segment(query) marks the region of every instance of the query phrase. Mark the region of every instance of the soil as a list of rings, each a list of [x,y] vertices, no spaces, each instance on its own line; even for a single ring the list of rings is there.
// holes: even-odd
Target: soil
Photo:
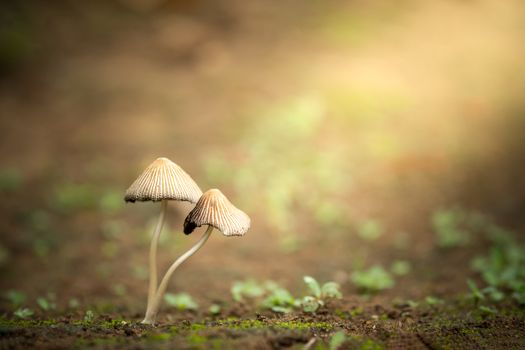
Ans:
[[[288,1],[277,4],[261,1],[137,1],[43,2],[0,4],[1,14],[16,21],[20,36],[29,35],[29,46],[18,48],[16,61],[0,62],[0,165],[21,171],[21,186],[1,193],[0,211],[0,292],[15,290],[26,294],[25,305],[36,313],[23,320],[12,314],[17,309],[6,297],[0,300],[0,349],[327,349],[334,334],[342,330],[347,337],[341,349],[525,349],[525,307],[509,300],[481,308],[468,295],[467,279],[484,283],[470,265],[473,258],[487,253],[491,243],[478,231],[466,246],[438,247],[429,218],[439,208],[464,208],[488,215],[523,243],[525,195],[524,185],[523,100],[512,95],[523,87],[513,57],[523,57],[517,15],[523,11],[500,6],[454,4],[410,5],[395,10],[382,1],[375,3],[330,1],[325,4]],[[328,227],[318,224],[301,205],[305,198],[293,198],[290,208],[298,222],[293,235],[299,247],[282,246],[282,233],[269,223],[268,213],[257,206],[263,195],[250,193],[252,228],[243,238],[227,238],[215,232],[205,247],[179,269],[168,291],[188,293],[200,304],[196,312],[163,308],[157,327],[141,325],[147,289],[146,268],[151,221],[158,215],[158,204],[99,205],[99,193],[121,194],[144,167],[160,155],[175,160],[205,188],[218,186],[205,172],[207,156],[222,150],[242,172],[245,140],[253,137],[262,106],[277,104],[340,84],[349,76],[372,86],[387,64],[406,74],[413,105],[391,114],[396,123],[376,121],[365,127],[360,120],[343,129],[331,109],[334,124],[324,122],[310,142],[321,149],[335,143],[349,156],[342,161],[353,168],[343,179],[352,186],[341,194],[346,222]],[[437,67],[427,70],[426,50],[419,51],[422,33],[444,30],[440,19],[458,15],[475,37],[486,37],[484,19],[490,15],[496,25],[488,48],[477,46],[481,68],[485,57],[497,67],[509,67],[508,73],[481,75],[481,97],[467,95],[462,84],[441,80],[448,58],[435,58]],[[234,302],[229,289],[235,281],[253,278],[259,281],[273,280],[299,297],[306,293],[302,276],[341,283],[344,298],[329,302],[314,314],[296,310],[288,314],[273,313],[249,302]],[[158,255],[161,271],[198,239],[199,230],[187,237],[180,232],[190,205],[170,202],[168,219]],[[396,260],[406,260],[413,268],[389,289],[366,296],[350,280],[351,270],[374,265],[390,266]],[[394,156],[363,151],[368,136],[385,129],[396,131],[402,151]],[[356,223],[368,218],[378,219],[386,230],[378,240],[368,240],[356,234]],[[443,34],[451,52],[473,49],[462,42],[463,28],[458,23]],[[84,186],[81,202],[56,195],[72,184]],[[343,32],[352,39],[341,44],[335,30],[352,18],[359,28]],[[57,307],[44,311],[35,301],[51,292]],[[234,199],[243,199],[234,183],[223,181],[220,188]],[[399,83],[396,76],[382,75],[379,86]],[[206,311],[214,303],[222,306],[215,316]],[[429,295],[442,301],[433,306],[424,301]],[[392,16],[393,23],[385,27],[381,18]],[[423,89],[412,88],[423,80],[429,84]],[[456,124],[458,109],[466,122]],[[353,30],[366,31],[360,38]]]
[[[161,322],[156,326],[143,325],[137,322],[139,315],[127,315],[123,311],[116,319],[109,315],[102,315],[88,321],[84,320],[77,314],[62,315],[55,319],[34,319],[27,321],[3,319],[1,324],[2,348],[69,349],[73,348],[116,349],[124,348],[137,349],[162,349],[167,348],[190,349],[270,349],[297,348],[329,346],[332,334],[342,331],[349,335],[339,348],[352,349],[520,349],[525,346],[525,318],[523,313],[494,315],[482,312],[459,302],[452,302],[445,306],[416,308],[405,304],[387,307],[358,300],[352,301],[345,300],[331,303],[314,314],[298,313],[281,315],[263,311],[254,313],[239,305],[212,316],[187,312],[181,312],[165,315],[170,320]]]

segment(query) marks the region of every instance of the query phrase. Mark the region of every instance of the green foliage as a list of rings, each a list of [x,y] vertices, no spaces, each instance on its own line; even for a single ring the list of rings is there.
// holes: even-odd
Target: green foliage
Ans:
[[[13,192],[19,189],[23,182],[23,177],[19,170],[12,168],[5,168],[0,170],[0,193],[4,193]]]
[[[390,288],[394,286],[395,282],[390,273],[383,268],[379,265],[375,265],[367,270],[361,271],[354,271],[351,276],[352,281],[362,292],[369,293],[373,293],[381,291]]]
[[[54,294],[55,293],[48,293],[47,297],[38,297],[36,301],[38,305],[42,310],[47,311],[53,310],[56,309],[56,298]]]
[[[467,283],[469,288],[471,292],[471,297],[477,302],[485,299],[485,297],[484,293],[480,290],[475,282],[469,279],[468,278]]]
[[[303,279],[310,291],[311,295],[317,298],[321,298],[321,288],[319,284],[313,277],[309,276],[304,276]]]
[[[324,301],[328,299],[337,298],[342,298],[342,294],[340,291],[340,287],[338,283],[332,282],[327,282],[321,286],[313,277],[309,276],[304,276],[303,279],[309,289],[310,295],[303,297],[301,304],[304,312],[315,312],[320,307],[324,305]]]
[[[380,350],[385,349],[383,345],[374,341],[371,339],[366,339],[361,336],[351,335],[347,336],[343,331],[339,331],[332,336],[330,340],[327,348],[331,350],[346,349],[373,350]]]
[[[380,222],[376,220],[369,219],[361,223],[358,228],[357,232],[359,237],[365,240],[370,241],[374,241],[381,237],[383,233],[383,228]]]
[[[312,313],[316,312],[319,308],[320,307],[324,305],[323,301],[312,296],[305,296],[301,301],[301,305],[304,312]]]
[[[321,299],[338,299],[342,298],[342,294],[340,290],[340,286],[338,283],[334,282],[328,282],[324,284],[323,285],[321,289]]]
[[[208,308],[208,312],[213,315],[217,315],[220,314],[221,310],[221,306],[217,304],[213,304]]]
[[[445,302],[441,299],[433,296],[427,296],[425,299],[426,304],[427,304],[431,306],[439,305],[444,303]]]
[[[14,290],[10,290],[6,293],[6,297],[14,308],[17,308],[23,305],[23,304],[26,300],[26,296],[24,293]]]
[[[408,274],[411,270],[411,265],[409,262],[402,260],[397,260],[392,263],[392,264],[390,269],[392,273],[399,276],[403,276]]]
[[[278,286],[272,286],[269,290],[269,294],[263,301],[261,305],[265,308],[270,309],[275,312],[283,313],[287,313],[292,311],[293,307],[297,306],[297,301],[288,290]]]
[[[261,284],[251,279],[249,279],[243,282],[235,282],[232,288],[232,295],[235,300],[240,301],[244,300],[244,298],[257,298],[264,297],[260,304],[264,308],[270,309],[275,312],[286,313],[291,311],[294,306],[298,303],[289,291],[272,281],[267,281]]]
[[[84,319],[83,317],[84,322],[91,323],[95,318],[95,314],[92,310],[88,310],[85,312]]]
[[[467,245],[470,239],[470,233],[463,227],[466,221],[466,214],[460,210],[454,209],[442,209],[444,210],[439,210],[433,213],[432,222],[434,230],[437,235],[437,245],[444,248],[448,248]]]
[[[25,308],[18,308],[13,314],[18,318],[22,319],[26,319],[32,316],[34,313],[31,309]]]
[[[188,293],[180,293],[176,294],[166,293],[164,297],[166,304],[179,310],[198,310],[198,305]]]
[[[471,265],[474,270],[480,273],[483,280],[488,286],[480,291],[472,281],[467,281],[473,297],[476,300],[482,300],[481,296],[488,296],[494,301],[501,301],[508,295],[521,304],[525,304],[525,248],[516,241],[511,233],[497,226],[493,225],[487,229],[489,238],[492,243],[487,256],[479,256],[473,259]]]
[[[494,315],[498,313],[498,310],[495,308],[487,306],[481,305],[479,306],[479,310],[486,314]]]
[[[259,285],[254,279],[248,279],[244,281],[236,281],[231,288],[231,292],[232,296],[235,301],[240,302],[244,300],[244,297],[250,298],[254,298],[262,296],[265,292],[264,286]]]
[[[332,335],[330,339],[329,344],[329,350],[336,350],[340,348],[345,342],[347,339],[346,335],[343,331],[339,331]]]
[[[269,309],[275,312],[284,313],[291,312],[294,308],[301,307],[307,312],[315,312],[320,306],[324,304],[324,300],[331,298],[342,298],[339,285],[334,282],[330,282],[326,283],[321,286],[315,279],[309,276],[305,276],[304,280],[311,294],[305,297],[301,300],[296,299],[288,290],[271,281],[267,281],[261,284],[252,279],[235,282],[231,289],[232,297],[237,301],[243,301],[247,298],[259,298],[264,297],[260,305],[264,308]]]

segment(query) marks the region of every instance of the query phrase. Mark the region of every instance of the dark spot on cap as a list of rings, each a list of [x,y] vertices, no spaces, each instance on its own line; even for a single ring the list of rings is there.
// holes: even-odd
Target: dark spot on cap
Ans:
[[[192,222],[185,222],[184,227],[184,231],[183,229],[184,234],[188,235],[192,233],[197,226]]]

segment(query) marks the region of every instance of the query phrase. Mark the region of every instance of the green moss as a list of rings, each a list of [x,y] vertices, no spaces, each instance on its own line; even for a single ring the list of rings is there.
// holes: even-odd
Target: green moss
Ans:
[[[41,326],[45,326],[54,325],[58,324],[58,321],[54,319],[41,320],[21,319],[11,319],[3,317],[0,317],[0,327],[8,327],[23,328]]]
[[[339,309],[336,309],[338,310],[335,310],[334,314],[338,317],[342,319],[346,319],[348,318],[347,313],[346,314],[343,310]]]
[[[186,337],[186,341],[187,341],[191,344],[201,344],[206,342],[207,340],[207,338],[198,334],[194,333],[192,333]]]
[[[247,319],[249,320],[243,320],[239,322],[235,322],[227,324],[227,328],[234,329],[256,329],[263,328],[267,327],[267,325],[261,321],[257,320],[253,320]]]
[[[193,331],[197,331],[206,329],[208,327],[204,324],[200,323],[193,323],[192,325],[191,323],[190,329]]]
[[[215,350],[219,350],[224,349],[226,348],[223,339],[217,339],[219,338],[210,340],[209,344],[211,349]]]
[[[285,329],[300,330],[310,329],[314,328],[324,330],[330,330],[334,327],[332,325],[326,322],[313,322],[291,321],[287,321],[285,322],[277,322],[272,326],[279,328]]]
[[[358,307],[350,311],[350,316],[353,317],[361,315],[363,313],[363,309],[360,307]]]
[[[384,349],[384,346],[381,344],[374,341],[370,339],[368,339],[361,343],[358,349],[361,350],[380,350]]]
[[[105,321],[103,322],[99,325],[105,328],[119,328],[127,324],[131,323],[131,321],[127,321],[122,319],[113,319],[115,320]]]
[[[153,334],[149,335],[147,339],[153,341],[164,341],[168,340],[172,338],[172,334],[168,333],[155,333],[157,334]]]

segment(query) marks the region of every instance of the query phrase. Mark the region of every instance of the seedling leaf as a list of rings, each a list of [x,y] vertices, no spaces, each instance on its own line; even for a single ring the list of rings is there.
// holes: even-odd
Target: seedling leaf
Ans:
[[[317,298],[321,298],[321,289],[318,282],[312,277],[310,276],[304,276],[303,279],[304,281],[307,285],[312,295],[316,297]]]

